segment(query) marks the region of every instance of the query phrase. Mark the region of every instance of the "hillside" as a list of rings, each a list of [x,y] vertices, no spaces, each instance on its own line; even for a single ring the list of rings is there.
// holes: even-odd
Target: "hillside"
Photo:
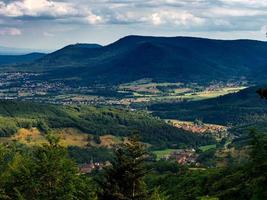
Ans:
[[[12,47],[8,47],[0,45],[0,55],[24,55],[29,54],[33,52],[38,52],[47,53],[52,52],[52,51],[41,49],[36,49],[22,48]]]
[[[211,123],[225,125],[240,125],[258,123],[266,121],[267,105],[267,101],[260,98],[256,91],[256,90],[262,86],[255,86],[242,90],[239,92],[226,95],[211,99],[204,100],[170,104],[172,103],[155,104],[150,106],[149,110],[153,111],[155,116],[156,115],[166,119],[175,119],[193,121],[199,119],[206,123]]]
[[[239,80],[244,78],[255,82],[261,82],[266,75],[256,75],[265,70],[267,63],[267,43],[258,41],[248,40],[216,40],[185,37],[156,37],[128,36],[104,47],[88,48],[83,45],[71,45],[44,57],[31,64],[17,66],[16,70],[40,71],[46,72],[42,79],[59,80],[66,80],[71,78],[73,83],[74,79],[80,84],[90,84],[94,83],[107,84],[115,84],[128,82],[144,78],[150,78],[155,81],[170,82],[193,82],[206,83],[211,81],[228,80],[232,79]]]
[[[0,103],[0,123],[1,121],[0,132],[0,136],[9,136],[17,132],[19,128],[27,128],[36,127],[41,131],[45,133],[54,129],[73,128],[81,132],[100,136],[104,135],[127,136],[134,132],[139,132],[144,142],[150,143],[158,148],[170,146],[189,145],[198,145],[212,142],[209,138],[201,137],[174,127],[167,124],[163,121],[142,112],[135,112],[111,108],[101,107],[75,106],[45,105],[25,102],[7,101],[2,100]]]
[[[46,55],[42,53],[29,53],[31,54],[21,55],[0,55],[0,65],[12,64],[16,64],[23,63],[32,62],[36,60],[41,58],[42,57]]]

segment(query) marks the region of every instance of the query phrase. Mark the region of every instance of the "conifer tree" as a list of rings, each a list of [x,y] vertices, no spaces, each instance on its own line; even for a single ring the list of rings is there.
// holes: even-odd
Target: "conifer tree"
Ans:
[[[143,180],[143,178],[147,172],[145,165],[145,160],[147,159],[148,155],[145,150],[145,146],[141,143],[136,135],[130,137],[127,141],[120,145],[114,150],[115,156],[114,160],[109,167],[105,169],[105,173],[104,178],[100,183],[102,190],[99,196],[99,200],[142,200],[146,199],[147,195],[146,186]]]

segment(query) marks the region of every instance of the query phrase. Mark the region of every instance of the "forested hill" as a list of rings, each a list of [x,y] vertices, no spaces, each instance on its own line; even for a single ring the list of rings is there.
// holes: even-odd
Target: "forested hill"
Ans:
[[[12,64],[16,64],[23,63],[32,62],[36,60],[41,58],[42,57],[46,55],[42,53],[29,53],[31,54],[21,55],[0,55],[0,65]]]
[[[265,86],[255,86],[243,90],[237,93],[230,94],[216,98],[199,101],[186,102],[180,103],[170,103],[156,104],[152,105],[149,109],[154,112],[155,115],[168,119],[172,118],[176,119],[193,121],[191,120],[199,119],[207,123],[212,123],[225,125],[229,124],[236,125],[240,125],[258,123],[263,122],[267,120],[267,99],[261,99],[259,95],[256,92],[256,90]]]
[[[72,84],[75,79],[79,84],[89,84],[93,83],[110,84],[128,82],[144,78],[151,78],[156,81],[191,82],[208,82],[214,80],[224,80],[245,78],[252,81],[260,82],[264,80],[267,63],[267,43],[258,41],[248,40],[216,40],[186,37],[155,37],[133,36],[128,36],[104,47],[97,46],[90,48],[84,45],[71,45],[44,57],[30,64],[17,66],[16,70],[39,71],[47,72],[43,78],[48,80],[61,79],[66,80],[72,78]]]
[[[211,142],[209,138],[198,136],[171,126],[160,120],[142,112],[136,112],[111,108],[101,107],[76,106],[45,105],[26,102],[10,101],[0,100],[0,119],[1,123],[0,132],[0,136],[9,136],[14,133],[20,128],[26,128],[35,127],[44,132],[58,128],[64,128],[69,127],[78,129],[86,134],[101,135],[111,134],[117,136],[127,136],[134,132],[139,132],[143,141],[159,147],[157,148],[184,145],[194,146]]]

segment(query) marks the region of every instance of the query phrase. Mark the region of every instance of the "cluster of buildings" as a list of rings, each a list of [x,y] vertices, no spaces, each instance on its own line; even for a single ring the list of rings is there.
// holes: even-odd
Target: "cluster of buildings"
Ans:
[[[185,130],[190,131],[194,133],[214,133],[223,132],[227,132],[227,127],[218,125],[208,124],[200,124],[185,122],[178,121],[176,122],[172,122],[172,123],[175,127],[180,128]]]
[[[13,99],[32,100],[38,102],[42,102],[56,104],[62,104],[67,105],[76,104],[89,105],[100,103],[104,103],[104,100],[96,96],[86,95],[81,95],[83,94],[87,94],[92,91],[92,88],[86,87],[71,87],[67,85],[60,81],[49,82],[38,78],[41,74],[30,73],[22,72],[12,72],[8,73],[0,73],[0,99]],[[75,96],[72,94],[81,94]]]
[[[178,164],[183,165],[200,165],[197,162],[198,155],[196,153],[195,149],[180,149],[182,150],[177,150],[172,152],[172,153],[165,157],[165,159],[170,160],[175,160]]]
[[[79,167],[79,170],[81,174],[88,174],[92,172],[94,170],[99,170],[103,169],[104,165],[104,164],[97,162],[92,162],[88,164],[84,164]]]

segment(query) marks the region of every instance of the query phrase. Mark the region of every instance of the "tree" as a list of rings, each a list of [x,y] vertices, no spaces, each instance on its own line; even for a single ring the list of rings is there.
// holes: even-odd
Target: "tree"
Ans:
[[[99,195],[99,200],[143,200],[147,198],[147,193],[146,186],[143,179],[147,171],[145,165],[145,160],[147,159],[148,155],[145,150],[145,146],[141,143],[136,135],[135,135],[128,138],[128,139],[125,143],[121,144],[114,150],[115,158],[111,163],[111,165],[105,169],[104,178],[100,183],[102,190]]]
[[[265,161],[266,163],[267,155],[267,141],[266,136],[265,136],[262,134],[255,132],[257,131],[252,130],[250,133],[250,137],[252,138],[250,143],[252,148],[251,149],[250,158],[251,156],[251,161],[256,165],[264,164]]]
[[[168,200],[169,199],[164,193],[160,192],[161,191],[157,188],[156,188],[151,195],[149,199],[150,200]]]
[[[77,165],[68,157],[66,149],[59,145],[59,138],[52,135],[47,136],[48,143],[41,146],[37,146],[30,149],[25,153],[23,153],[16,151],[12,159],[8,164],[8,168],[4,174],[5,175],[3,183],[4,187],[4,192],[2,192],[0,187],[0,197],[6,195],[11,199],[51,200],[72,200],[77,199],[92,200],[94,195],[93,188],[87,178],[79,175]]]
[[[254,132],[253,130],[250,134],[251,138],[252,138],[251,143],[252,148],[251,151],[250,155],[251,159],[251,163],[246,170],[247,174],[251,177],[250,180],[249,186],[251,191],[252,191],[252,199],[266,199],[267,197],[266,185],[267,183],[267,139],[266,135]]]
[[[101,144],[101,139],[99,135],[95,135],[93,138],[94,142],[97,144]]]

